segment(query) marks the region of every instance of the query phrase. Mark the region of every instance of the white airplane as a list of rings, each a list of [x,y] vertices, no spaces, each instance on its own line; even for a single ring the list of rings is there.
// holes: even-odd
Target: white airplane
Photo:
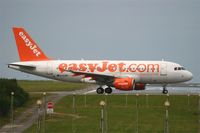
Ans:
[[[113,88],[126,91],[135,90],[144,90],[147,83],[148,84],[160,84],[163,88],[163,94],[169,93],[166,87],[167,84],[183,82],[191,80],[193,78],[193,74],[180,65],[176,63],[164,61],[126,61],[122,60],[118,61],[104,60],[54,60],[47,57],[32,38],[28,34],[23,28],[14,27],[13,30],[20,59],[20,62],[16,62],[8,64],[8,67],[17,70],[27,73],[44,77],[57,80],[69,82],[80,82],[95,83],[100,86],[96,90],[98,94],[108,93],[112,93],[111,87],[115,87]],[[108,86],[104,89],[101,87],[105,85]]]

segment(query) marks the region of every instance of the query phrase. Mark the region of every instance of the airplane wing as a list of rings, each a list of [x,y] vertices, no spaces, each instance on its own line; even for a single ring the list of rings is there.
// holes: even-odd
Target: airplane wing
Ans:
[[[67,70],[70,72],[76,75],[84,75],[86,77],[90,77],[98,82],[106,84],[112,83],[113,81],[117,76],[113,75],[106,74],[96,73],[84,72],[71,70]]]

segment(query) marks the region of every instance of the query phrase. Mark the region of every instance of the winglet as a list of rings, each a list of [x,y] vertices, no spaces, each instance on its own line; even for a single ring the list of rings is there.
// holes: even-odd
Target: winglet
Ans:
[[[43,52],[36,43],[28,34],[23,28],[21,28],[13,27],[13,30],[15,38],[16,43],[18,50],[19,56],[21,61],[39,61],[50,60]]]

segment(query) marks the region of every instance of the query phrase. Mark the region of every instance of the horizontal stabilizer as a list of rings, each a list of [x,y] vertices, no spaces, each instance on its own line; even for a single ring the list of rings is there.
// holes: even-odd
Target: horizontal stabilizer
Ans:
[[[37,68],[34,66],[25,65],[17,64],[8,64],[8,68],[11,68],[16,69],[17,68],[31,70],[35,70]]]

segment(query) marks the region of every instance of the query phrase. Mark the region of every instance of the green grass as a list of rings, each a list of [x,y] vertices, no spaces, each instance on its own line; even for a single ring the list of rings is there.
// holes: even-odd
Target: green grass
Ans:
[[[18,116],[27,109],[34,105],[34,103],[35,105],[37,100],[42,98],[44,96],[41,94],[29,94],[29,100],[21,107],[15,109],[14,112],[14,117],[17,117]],[[10,115],[6,115],[8,116],[0,117],[0,127],[1,127],[6,124],[10,122]]]
[[[88,84],[74,83],[58,82],[60,81],[44,80],[40,81],[36,80],[31,81],[29,80],[18,80],[17,82],[19,86],[23,88],[25,91],[30,92],[42,92],[59,91],[70,91],[79,89],[83,89],[89,86]],[[21,112],[25,111],[27,109],[33,105],[39,99],[44,95],[40,94],[35,94],[29,93],[30,97],[30,98],[22,107],[18,108],[15,109],[15,114],[13,115],[17,116],[21,114]],[[7,116],[1,117],[0,118],[0,127],[1,127],[7,123],[11,122],[10,121],[10,117],[9,114]]]
[[[87,87],[88,86],[87,84],[79,83],[69,83],[56,81],[48,80],[41,81],[33,80],[35,81],[21,80],[16,81],[18,82],[19,86],[21,86],[25,91],[32,92],[41,92],[58,91],[70,91],[79,89],[83,89]]]
[[[99,95],[87,95],[87,106],[85,107],[84,101],[85,96],[81,95],[76,97],[76,114],[72,108],[72,96],[67,96],[62,99],[56,104],[55,109],[55,114],[51,118],[47,116],[46,123],[46,132],[51,133],[63,133],[67,132],[86,133],[95,133],[100,132],[100,110],[99,103],[102,99],[107,101],[106,111],[107,133],[125,133],[136,132],[137,121],[136,120],[136,99],[137,99],[135,95],[128,95],[128,101],[126,107],[125,100],[125,95],[111,95],[107,96]],[[199,117],[198,104],[198,96],[190,96],[190,102],[188,106],[187,96],[170,96],[169,98],[171,105],[169,109],[169,129],[170,133],[197,133],[199,129],[198,121]],[[165,114],[164,101],[166,100],[166,96],[162,95],[163,96],[148,96],[148,106],[146,103],[146,96],[139,96],[138,101],[139,124],[138,127],[139,133],[163,133],[164,125],[164,118]],[[32,127],[25,131],[25,133],[34,133],[36,130],[36,123]]]
[[[60,91],[70,91],[79,89],[83,89],[89,86],[88,84],[78,83],[69,83],[56,81],[48,80],[41,80],[43,81],[36,80],[30,81],[32,80],[17,80],[18,85],[24,89],[25,91],[30,92],[43,92]],[[44,95],[40,94],[36,94],[30,93],[30,98],[22,107],[15,109],[15,116],[17,116],[21,114],[24,111],[29,108],[39,99]],[[0,127],[1,127],[10,121],[10,116],[8,115],[6,116],[0,117]]]

